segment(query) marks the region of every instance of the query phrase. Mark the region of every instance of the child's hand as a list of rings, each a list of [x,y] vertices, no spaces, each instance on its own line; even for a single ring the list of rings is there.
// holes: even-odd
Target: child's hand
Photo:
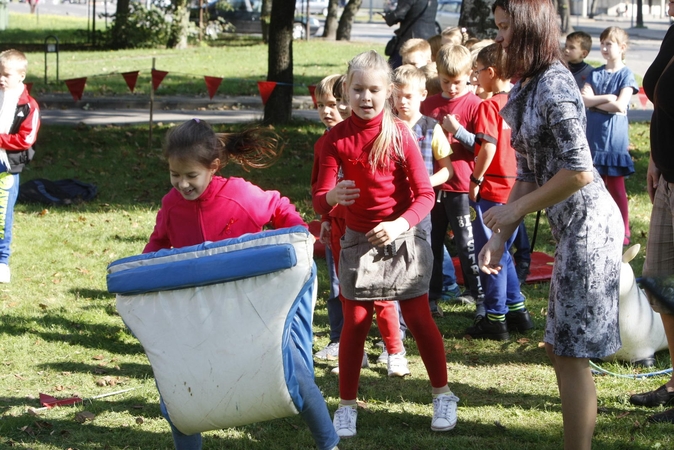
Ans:
[[[478,266],[485,274],[498,274],[502,268],[500,261],[505,248],[505,244],[502,240],[500,235],[495,233],[483,247],[478,256]]]
[[[368,241],[372,246],[382,247],[387,245],[394,241],[399,235],[409,229],[409,223],[403,218],[399,218],[389,222],[382,222],[373,229],[366,233],[366,237],[368,237]]]
[[[339,204],[345,206],[352,205],[359,196],[360,189],[355,187],[355,182],[351,180],[343,180],[336,184],[334,188],[327,193],[327,200],[330,205],[334,205]]]
[[[321,227],[319,237],[319,241],[323,244],[327,246],[329,246],[330,242],[331,228],[331,224],[329,221],[325,221],[321,223]]]
[[[444,130],[451,134],[455,134],[457,130],[462,126],[458,121],[456,115],[448,114],[443,119],[442,126]]]
[[[593,89],[590,84],[586,83],[581,90],[581,95],[584,97],[592,97],[594,96],[594,92]]]
[[[478,197],[480,188],[480,186],[474,183],[471,183],[469,187],[469,191],[468,192],[470,201],[477,202]]]

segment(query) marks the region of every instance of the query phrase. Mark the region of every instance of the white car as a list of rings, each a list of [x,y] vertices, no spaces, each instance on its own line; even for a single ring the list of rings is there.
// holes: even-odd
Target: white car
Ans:
[[[460,17],[462,2],[461,0],[439,0],[436,16],[436,30],[439,35],[445,28],[458,26]]]
[[[309,14],[316,15],[320,15],[327,16],[328,12],[328,0],[300,0],[296,0],[296,12],[299,14],[305,14],[307,7],[307,1],[309,5]]]

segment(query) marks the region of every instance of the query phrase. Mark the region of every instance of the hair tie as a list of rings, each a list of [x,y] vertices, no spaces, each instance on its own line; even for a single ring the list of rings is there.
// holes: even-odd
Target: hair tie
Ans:
[[[197,123],[200,123],[200,119],[196,118],[191,119]]]

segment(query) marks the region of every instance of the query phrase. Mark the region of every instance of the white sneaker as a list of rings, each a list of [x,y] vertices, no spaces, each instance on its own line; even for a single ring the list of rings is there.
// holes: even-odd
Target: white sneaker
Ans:
[[[10,269],[8,265],[3,263],[4,264],[0,264],[0,283],[10,283]]]
[[[431,428],[434,431],[447,431],[451,430],[456,426],[457,420],[457,404],[460,399],[450,392],[446,394],[440,394],[433,398],[433,403],[434,413],[432,421]]]
[[[341,438],[347,438],[355,436],[356,434],[357,406],[348,406],[340,405],[338,409],[335,412],[333,420],[333,425],[337,434]]]
[[[369,363],[367,354],[368,353],[364,352],[361,368],[367,368],[369,367]],[[339,366],[335,366],[331,371],[331,373],[339,375]]]
[[[388,355],[387,365],[388,371],[388,376],[391,377],[395,376],[402,377],[410,375],[410,371],[408,367],[408,362],[406,358],[401,354],[394,354]]]
[[[319,351],[314,354],[314,358],[321,360],[337,360],[338,358],[339,346],[339,342],[330,342],[326,347]]]
[[[389,355],[386,347],[384,344],[382,352],[379,356],[376,361],[377,364],[387,364]]]

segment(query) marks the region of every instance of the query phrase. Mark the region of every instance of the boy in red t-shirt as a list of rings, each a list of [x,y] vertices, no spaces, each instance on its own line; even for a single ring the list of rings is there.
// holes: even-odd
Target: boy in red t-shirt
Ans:
[[[484,212],[493,207],[506,203],[516,179],[517,172],[515,150],[510,146],[511,130],[499,113],[508,100],[509,80],[502,79],[496,65],[499,44],[493,44],[480,51],[477,57],[476,74],[478,82],[485,92],[493,93],[492,97],[485,100],[479,105],[475,123],[476,142],[475,149],[475,164],[470,179],[469,195],[472,207],[475,211],[472,223],[475,240],[475,250],[478,254],[492,235],[492,230],[485,226],[482,219]],[[514,235],[508,242],[500,262],[503,269],[496,274],[479,273],[484,294],[485,316],[467,329],[465,333],[475,338],[484,338],[498,340],[505,340],[509,338],[509,331],[524,332],[533,327],[530,316],[525,306],[512,256],[507,250],[513,242]]]
[[[456,299],[465,303],[477,303],[476,318],[483,315],[481,302],[483,298],[471,221],[468,193],[469,185],[469,177],[472,173],[474,164],[474,147],[475,139],[474,130],[476,113],[481,100],[473,93],[468,84],[472,69],[472,59],[469,50],[460,45],[445,44],[439,51],[436,60],[437,68],[443,92],[427,98],[421,105],[421,113],[438,121],[448,133],[453,153],[451,159],[455,174],[450,180],[435,188],[437,200],[431,212],[432,231],[431,237],[434,260],[429,293],[429,300],[442,300],[442,285],[443,247],[448,225],[451,226],[458,251],[466,292]]]

